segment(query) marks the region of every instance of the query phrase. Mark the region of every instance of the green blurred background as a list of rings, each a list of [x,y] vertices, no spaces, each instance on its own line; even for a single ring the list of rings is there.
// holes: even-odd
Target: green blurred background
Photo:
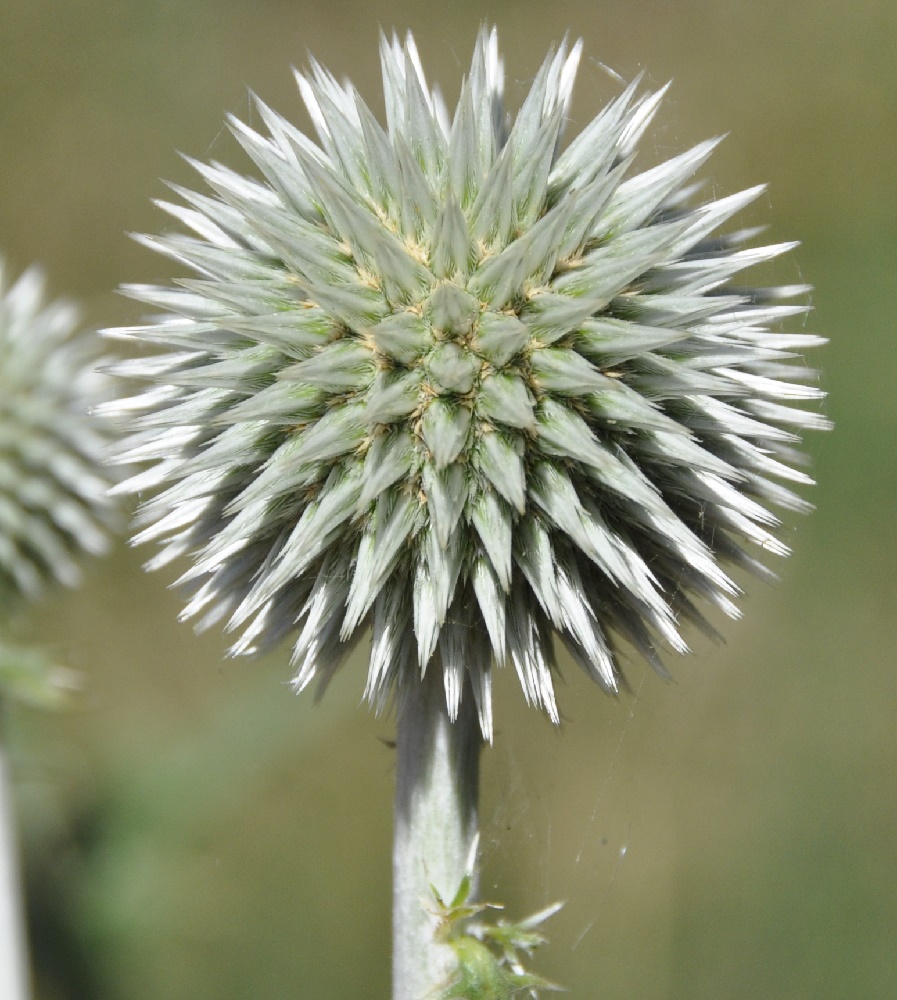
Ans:
[[[837,431],[808,440],[820,486],[811,493],[819,511],[786,527],[795,550],[775,588],[749,582],[743,622],[729,626],[723,649],[696,640],[697,655],[672,664],[676,680],[668,686],[633,662],[629,674],[635,694],[611,702],[571,669],[565,672],[560,731],[525,707],[513,676],[499,677],[496,746],[484,756],[484,886],[517,915],[566,898],[536,968],[583,999],[752,1000],[897,997],[897,694],[893,672],[897,617],[895,259],[897,255],[897,4],[872,0],[552,3],[448,3],[279,0],[5,0],[0,8],[0,244],[15,269],[43,260],[55,291],[80,298],[91,326],[135,322],[140,310],[113,292],[119,282],[165,280],[175,269],[123,235],[168,226],[149,198],[167,194],[160,179],[196,183],[176,150],[250,169],[221,126],[226,111],[251,118],[246,87],[307,126],[289,69],[311,51],[340,76],[348,74],[379,108],[378,26],[414,29],[428,71],[453,101],[481,19],[498,22],[512,99],[522,93],[550,41],[567,30],[587,41],[572,114],[582,124],[620,87],[601,64],[628,78],[644,67],[652,84],[676,81],[646,155],[667,155],[707,136],[731,132],[704,172],[721,194],[767,180],[771,194],[748,214],[751,223],[771,219],[770,240],[801,238],[804,246],[776,266],[779,281],[807,280],[817,286],[809,328],[832,337],[819,358]],[[14,739],[39,1000],[385,999],[389,991],[391,724],[360,707],[364,663],[349,663],[321,704],[289,695],[287,651],[258,662],[222,661],[225,639],[176,624],[180,600],[165,588],[175,574],[144,576],[141,553],[123,546],[91,568],[84,588],[45,600],[22,632],[86,675],[89,692],[79,710],[60,717],[17,711]]]

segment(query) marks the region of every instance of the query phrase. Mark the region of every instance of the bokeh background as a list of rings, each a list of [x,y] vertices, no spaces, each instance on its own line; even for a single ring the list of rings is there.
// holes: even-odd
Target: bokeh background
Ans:
[[[786,526],[795,550],[776,587],[749,583],[743,622],[728,626],[726,647],[696,641],[696,656],[676,662],[670,686],[632,663],[630,696],[606,700],[572,669],[565,671],[560,731],[526,708],[512,676],[499,677],[497,745],[484,756],[484,886],[516,916],[566,898],[535,967],[585,1000],[801,1000],[897,997],[897,570],[897,357],[895,320],[897,237],[897,5],[883,0],[735,0],[495,2],[247,0],[1,0],[0,16],[0,246],[17,271],[35,259],[47,264],[54,291],[79,298],[91,326],[135,322],[139,308],[113,292],[119,282],[163,280],[175,271],[123,234],[169,226],[149,199],[167,194],[161,178],[193,185],[195,177],[176,151],[250,169],[221,125],[226,111],[251,117],[246,88],[307,125],[289,70],[310,51],[379,106],[378,27],[414,30],[430,76],[454,99],[481,19],[498,23],[512,97],[523,93],[549,41],[567,30],[587,41],[572,114],[582,124],[620,87],[606,67],[628,79],[643,68],[652,84],[676,81],[645,154],[667,155],[708,136],[731,132],[704,172],[720,194],[768,180],[769,196],[748,213],[750,222],[772,220],[769,238],[804,241],[775,271],[781,283],[806,280],[817,286],[809,329],[832,337],[819,357],[837,431],[808,440],[818,478],[816,514]],[[21,633],[84,673],[89,691],[76,711],[58,717],[17,710],[12,723],[38,1000],[247,1000],[388,997],[392,724],[360,707],[364,664],[350,663],[321,704],[289,695],[287,651],[257,662],[223,661],[224,639],[176,624],[179,598],[139,568],[148,554],[119,545],[77,592],[54,595],[30,616]]]

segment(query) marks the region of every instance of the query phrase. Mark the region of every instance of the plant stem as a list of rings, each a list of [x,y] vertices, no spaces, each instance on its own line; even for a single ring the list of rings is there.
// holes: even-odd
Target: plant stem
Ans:
[[[3,706],[0,700],[0,996],[5,1000],[27,1000],[29,993],[24,923],[22,911],[22,896],[18,865],[17,842],[12,804],[12,795],[10,773],[4,739],[2,712]]]
[[[433,936],[438,925],[433,888],[448,905],[466,874],[478,827],[479,754],[482,742],[472,691],[466,688],[456,722],[449,721],[441,671],[431,668],[420,682],[406,687],[398,708],[396,798],[395,803],[393,929],[393,1000],[431,1000],[448,983],[456,962],[452,950]]]

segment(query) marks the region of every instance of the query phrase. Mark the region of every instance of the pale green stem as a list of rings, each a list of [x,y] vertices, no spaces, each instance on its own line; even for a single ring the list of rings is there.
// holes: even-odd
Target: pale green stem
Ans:
[[[464,879],[477,834],[479,757],[482,741],[474,701],[469,688],[465,690],[458,718],[453,724],[448,718],[441,672],[431,666],[422,682],[406,685],[398,710],[394,856],[393,941],[393,1000],[434,1000],[449,982],[455,963],[453,951],[433,936],[438,926],[433,888],[448,905]]]
[[[3,705],[0,701],[0,996],[5,1000],[28,1000],[29,994],[28,969],[17,846],[12,798],[11,777],[4,739],[2,713]]]

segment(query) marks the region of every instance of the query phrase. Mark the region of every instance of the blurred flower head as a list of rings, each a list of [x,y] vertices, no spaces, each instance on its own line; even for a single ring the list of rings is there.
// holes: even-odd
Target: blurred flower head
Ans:
[[[552,49],[515,117],[507,113],[495,33],[483,30],[453,115],[426,82],[413,39],[381,41],[387,127],[381,126],[355,91],[315,63],[297,82],[317,134],[315,142],[256,99],[265,135],[232,118],[230,128],[263,175],[258,181],[216,164],[194,164],[212,193],[175,189],[183,203],[161,206],[195,234],[144,239],[192,271],[173,287],[128,286],[129,294],[166,312],[149,324],[112,332],[168,352],[121,363],[117,371],[149,385],[116,407],[132,424],[122,461],[148,463],[124,488],[154,494],[140,506],[138,541],[161,541],[154,567],[188,555],[192,564],[179,582],[193,590],[183,616],[241,631],[232,652],[253,653],[292,635],[297,688],[329,678],[369,624],[373,634],[366,694],[376,706],[426,669],[442,670],[449,713],[455,715],[468,679],[485,735],[491,734],[490,670],[513,663],[527,699],[558,719],[552,680],[554,636],[602,687],[613,692],[621,679],[617,641],[625,640],[661,671],[660,648],[683,651],[682,622],[713,632],[699,607],[707,603],[734,617],[738,589],[723,564],[764,572],[753,552],[785,553],[771,508],[807,509],[787,484],[809,484],[796,447],[803,429],[825,426],[817,412],[797,405],[823,395],[796,356],[821,338],[770,328],[807,307],[784,301],[805,294],[806,287],[743,288],[733,276],[788,250],[791,244],[746,248],[756,230],[719,232],[763,187],[702,203],[690,181],[717,143],[711,140],[642,173],[632,172],[635,150],[664,96],[630,85],[565,147],[561,144],[581,45]]]
[[[45,303],[43,274],[37,267],[25,271],[14,284],[8,286],[4,266],[0,261],[0,613],[4,614],[21,599],[34,597],[51,581],[73,586],[79,579],[78,558],[84,553],[99,553],[106,548],[105,528],[110,518],[109,475],[102,465],[108,448],[109,425],[91,411],[106,395],[103,388],[109,382],[94,371],[97,339],[77,332],[77,312],[69,302]]]

